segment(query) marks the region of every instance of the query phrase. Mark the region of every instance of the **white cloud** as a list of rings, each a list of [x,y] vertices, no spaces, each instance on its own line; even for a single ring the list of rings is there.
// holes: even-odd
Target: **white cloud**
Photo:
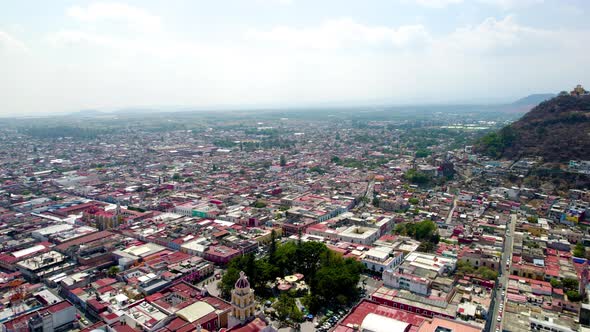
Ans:
[[[256,0],[257,3],[264,4],[268,4],[285,5],[289,5],[293,4],[294,1],[292,0]]]
[[[266,42],[272,42],[274,47],[278,44],[294,48],[327,49],[365,47],[369,46],[378,47],[405,47],[424,43],[430,39],[429,34],[423,25],[408,25],[395,28],[380,26],[369,26],[358,23],[351,19],[344,18],[340,19],[328,20],[316,27],[306,28],[299,28],[283,26],[276,27],[266,31],[258,30],[249,30],[245,36],[247,40]]]
[[[503,9],[510,9],[517,8],[526,7],[542,3],[545,1],[543,0],[472,0],[480,3],[494,6],[499,7]],[[470,2],[463,0],[402,0],[406,3],[414,3],[423,7],[434,8],[444,8],[450,5],[455,5]]]
[[[383,50],[391,49],[416,50],[419,45],[421,50],[429,49],[436,52],[488,53],[495,54],[524,52],[529,54],[533,51],[549,50],[557,45],[562,45],[568,41],[562,36],[570,32],[549,30],[519,24],[513,15],[508,15],[502,18],[489,17],[478,24],[459,27],[454,31],[445,35],[430,34],[428,30],[422,25],[408,25],[396,27],[363,25],[350,19],[338,19],[328,20],[317,26],[306,28],[299,28],[288,26],[281,26],[266,30],[251,30],[245,33],[246,40],[260,42],[261,46],[268,48],[279,47],[286,47],[291,49],[334,50],[350,49],[357,50],[376,48]]]
[[[492,5],[505,9],[511,9],[531,6],[543,3],[545,1],[543,0],[477,0],[480,2],[485,4]]]
[[[498,53],[521,50],[529,54],[536,51],[561,44],[561,39],[558,32],[530,27],[518,24],[513,15],[509,15],[499,20],[493,17],[487,18],[481,23],[475,26],[468,26],[459,28],[449,35],[438,40],[437,47],[445,49],[460,50],[467,53],[478,52],[491,52]]]
[[[107,36],[75,30],[63,30],[58,32],[50,34],[48,37],[48,41],[54,46],[58,47],[65,46],[88,45],[94,46],[111,47],[117,47],[117,43],[115,39]]]
[[[219,51],[216,47],[195,42],[181,41],[170,39],[165,37],[161,38],[154,35],[127,37],[129,36],[116,36],[78,30],[63,30],[58,32],[49,34],[46,39],[49,44],[56,48],[67,47],[85,49],[92,49],[98,52],[102,51],[113,55],[118,58],[140,56],[149,56],[161,60],[171,59],[184,56],[194,56],[213,53]]]
[[[424,7],[435,8],[442,8],[446,7],[450,5],[461,3],[464,1],[462,0],[410,0],[413,1],[417,4]],[[407,3],[408,0],[406,0]]]
[[[84,22],[112,21],[117,22],[122,22],[137,30],[142,30],[155,31],[161,29],[161,21],[159,17],[150,13],[143,9],[116,2],[100,2],[91,4],[85,7],[73,6],[67,10],[67,14],[71,17]]]
[[[5,32],[0,30],[0,52],[4,51],[9,52],[23,52],[27,51],[27,48],[23,42],[17,39],[11,35]]]

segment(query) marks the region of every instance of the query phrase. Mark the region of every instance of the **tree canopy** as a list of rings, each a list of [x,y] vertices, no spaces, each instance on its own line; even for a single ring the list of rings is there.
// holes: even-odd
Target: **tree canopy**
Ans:
[[[425,252],[430,252],[434,250],[436,245],[440,240],[436,224],[432,221],[427,219],[417,223],[410,222],[397,224],[394,229],[393,233],[411,237],[422,242],[418,250]]]
[[[248,277],[251,285],[259,295],[269,294],[269,284],[277,278],[296,273],[303,273],[306,283],[310,286],[311,294],[305,298],[310,305],[309,310],[314,313],[323,305],[335,303],[348,302],[357,296],[357,287],[363,268],[362,264],[351,258],[344,258],[339,254],[328,249],[324,243],[311,241],[295,243],[289,242],[280,245],[273,240],[270,245],[269,254],[262,258],[257,259],[251,254],[236,257],[229,263],[228,268],[219,285],[223,297],[229,297],[230,293],[239,277],[239,272],[244,271]],[[293,318],[294,312],[286,300],[279,305],[284,315]]]
[[[404,178],[410,182],[416,184],[425,184],[429,183],[432,179],[430,176],[422,172],[413,169],[409,169],[404,175]]]
[[[401,223],[396,225],[393,231],[394,233],[412,237],[419,241],[432,239],[437,231],[437,225],[432,221],[427,219],[420,222],[415,223],[411,222],[407,223]]]
[[[585,249],[584,245],[580,242],[578,242],[575,247],[573,251],[573,255],[576,257],[584,258],[585,256]]]

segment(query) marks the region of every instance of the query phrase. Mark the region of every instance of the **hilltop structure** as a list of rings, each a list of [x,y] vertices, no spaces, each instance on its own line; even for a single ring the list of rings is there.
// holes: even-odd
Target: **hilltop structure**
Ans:
[[[581,86],[583,85],[578,84],[570,93],[571,96],[578,96],[589,95],[590,93],[590,92],[586,90]]]

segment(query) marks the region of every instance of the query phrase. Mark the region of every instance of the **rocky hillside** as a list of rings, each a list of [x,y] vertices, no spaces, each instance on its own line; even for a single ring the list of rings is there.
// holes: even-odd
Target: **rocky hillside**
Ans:
[[[497,132],[486,135],[475,144],[476,151],[483,153],[495,158],[515,159],[527,156],[541,156],[546,162],[562,162],[574,159],[590,159],[590,96],[573,97],[568,95],[556,97],[541,103],[517,121]]]

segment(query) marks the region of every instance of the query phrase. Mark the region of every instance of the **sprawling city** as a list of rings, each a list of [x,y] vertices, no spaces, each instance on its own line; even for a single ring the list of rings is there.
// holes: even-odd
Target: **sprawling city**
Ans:
[[[338,109],[216,113],[155,113],[139,117],[134,113],[93,113],[44,118],[4,119],[0,121],[0,227],[1,231],[0,276],[0,321],[3,331],[283,331],[523,331],[528,330],[579,331],[590,324],[588,226],[590,160],[576,159],[548,163],[542,157],[492,158],[499,148],[498,136],[529,118],[515,113],[513,104],[493,109],[472,107],[448,111],[440,107],[387,109]],[[586,113],[590,108],[590,95],[579,86],[533,108],[532,115],[544,108],[578,103]]]

